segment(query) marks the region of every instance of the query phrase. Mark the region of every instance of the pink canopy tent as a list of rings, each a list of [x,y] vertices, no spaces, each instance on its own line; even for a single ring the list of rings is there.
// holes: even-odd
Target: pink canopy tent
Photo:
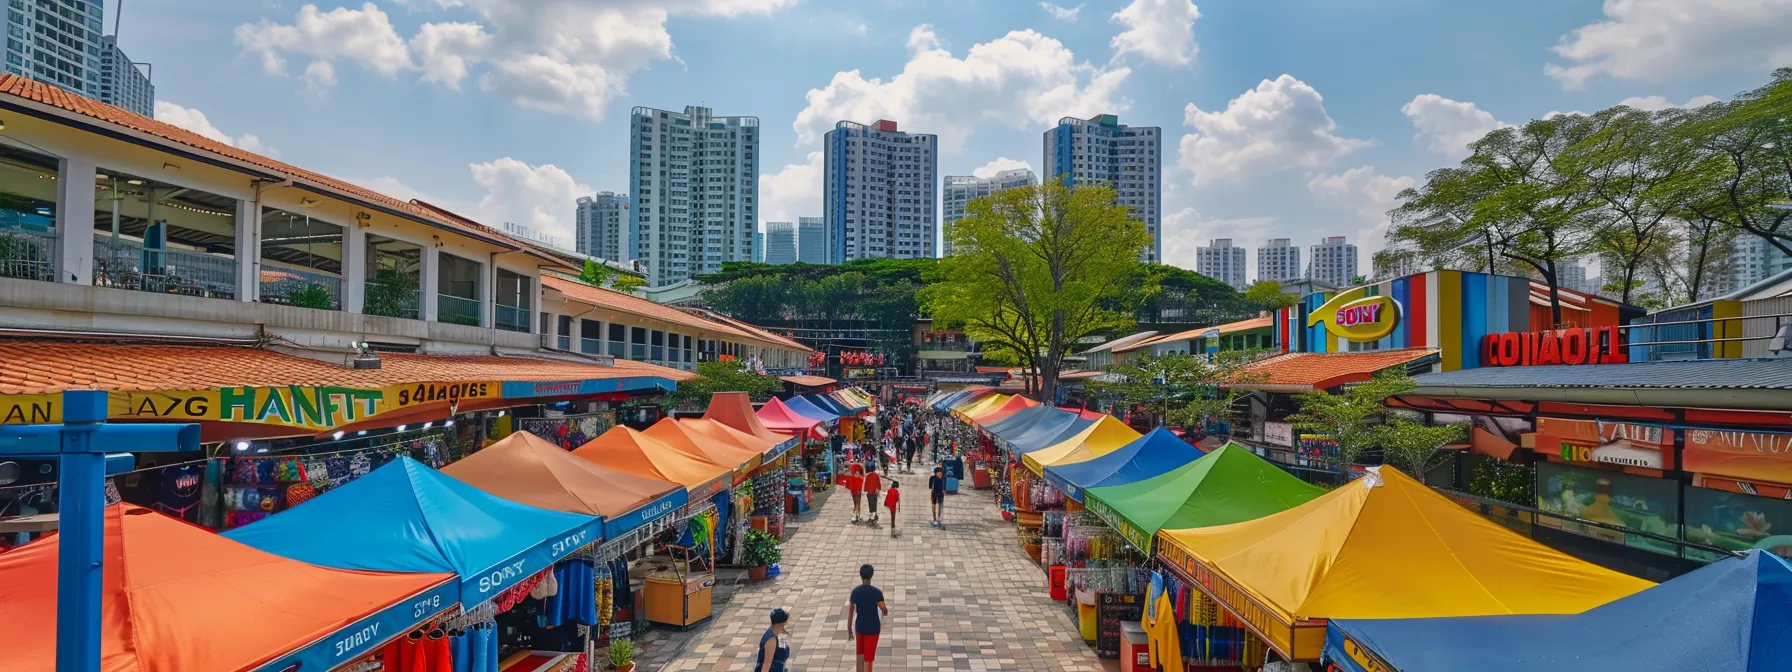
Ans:
[[[754,415],[764,426],[773,431],[791,436],[819,439],[829,436],[826,430],[820,427],[820,421],[796,413],[778,399],[773,398],[762,406]]]

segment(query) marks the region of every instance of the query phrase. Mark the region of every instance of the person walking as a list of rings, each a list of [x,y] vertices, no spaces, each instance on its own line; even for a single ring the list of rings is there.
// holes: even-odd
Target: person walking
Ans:
[[[871,584],[875,569],[869,563],[860,566],[861,585],[854,588],[849,597],[848,626],[855,642],[856,672],[872,672],[881,632],[881,622],[889,611],[882,591]]]
[[[928,483],[932,518],[930,524],[937,528],[943,528],[943,505],[946,486],[943,467],[936,466]]]
[[[856,461],[851,461],[848,466],[847,473],[844,478],[845,485],[851,496],[854,508],[854,517],[852,522],[855,524],[859,523],[864,519],[861,513],[862,499],[862,492],[864,476],[863,465]]]
[[[900,498],[899,489],[899,482],[895,479],[891,479],[889,488],[884,499],[884,505],[889,511],[891,518],[890,523],[890,537],[895,538],[901,536],[897,527],[897,509]]]
[[[878,471],[874,468],[868,468],[863,480],[863,489],[866,505],[869,515],[868,523],[874,527],[878,526],[879,520],[877,508],[879,490],[881,489],[881,483]]]
[[[770,617],[770,625],[762,636],[757,660],[753,668],[753,672],[787,672],[787,665],[790,654],[790,645],[788,637],[788,628],[789,614],[781,608],[772,610]]]

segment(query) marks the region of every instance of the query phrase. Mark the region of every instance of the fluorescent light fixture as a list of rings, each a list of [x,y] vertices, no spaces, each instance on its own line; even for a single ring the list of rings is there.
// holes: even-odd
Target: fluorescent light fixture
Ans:
[[[445,421],[444,426],[447,427],[452,427],[455,425],[455,421],[452,419]]]
[[[366,434],[368,430],[358,430],[356,434],[358,436],[362,436]]]
[[[334,432],[332,436],[333,439],[338,440],[342,439],[345,435],[344,431],[339,430]]]
[[[403,432],[407,430],[408,425],[402,425],[402,424],[397,427],[396,432]]]
[[[433,427],[433,421],[425,421],[427,422],[423,425],[423,429],[428,429]]]

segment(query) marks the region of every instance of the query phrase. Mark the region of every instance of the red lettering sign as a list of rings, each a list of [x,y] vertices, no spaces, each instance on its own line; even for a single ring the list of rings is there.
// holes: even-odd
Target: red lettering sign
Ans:
[[[1605,327],[1552,330],[1537,332],[1509,332],[1486,335],[1481,339],[1481,366],[1587,365],[1627,363],[1628,359],[1618,327]]]

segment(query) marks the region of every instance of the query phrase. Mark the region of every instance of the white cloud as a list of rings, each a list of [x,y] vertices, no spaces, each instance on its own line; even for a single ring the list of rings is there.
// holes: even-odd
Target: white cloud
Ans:
[[[760,181],[760,214],[763,221],[777,221],[796,222],[798,217],[813,217],[822,216],[822,179],[824,156],[819,150],[807,153],[805,163],[787,164],[779,172],[762,174]]]
[[[1193,31],[1195,22],[1200,18],[1200,12],[1192,0],[1133,0],[1130,4],[1110,17],[1111,21],[1123,24],[1128,28],[1114,37],[1110,43],[1117,56],[1129,53],[1134,53],[1165,66],[1178,66],[1190,64],[1197,52]]]
[[[215,126],[203,112],[195,108],[190,108],[164,100],[157,100],[154,107],[154,118],[159,121],[185,129],[215,141],[269,157],[278,157],[279,150],[265,144],[254,134],[245,134],[234,138]]]
[[[1336,135],[1336,125],[1325,110],[1321,95],[1306,83],[1285,74],[1274,80],[1266,80],[1228,103],[1224,111],[1208,112],[1191,103],[1185,107],[1185,123],[1196,130],[1179,140],[1179,166],[1193,173],[1195,186],[1241,181],[1293,167],[1317,168],[1373,143]]]
[[[1626,98],[1618,105],[1630,107],[1637,110],[1653,112],[1672,108],[1693,109],[1720,101],[1718,97],[1707,95],[1697,96],[1681,104],[1672,103],[1665,96],[1656,96],[1636,97]]]
[[[506,222],[521,223],[562,242],[574,240],[574,202],[579,197],[595,193],[593,188],[579,183],[565,171],[551,164],[533,166],[509,156],[489,162],[468,164],[473,178],[486,192],[475,208],[474,218],[490,226],[499,227]]]
[[[1073,8],[1068,8],[1054,4],[1050,2],[1039,2],[1038,6],[1054,19],[1069,22],[1077,22],[1080,12],[1084,6],[1080,4]]]
[[[982,166],[973,170],[972,175],[979,178],[990,178],[1003,171],[1019,169],[1033,169],[1030,163],[1024,160],[1019,160],[1006,157],[999,157]]]
[[[1308,190],[1318,205],[1348,213],[1361,225],[1353,238],[1363,258],[1359,260],[1359,268],[1367,268],[1370,255],[1385,247],[1385,237],[1390,221],[1386,213],[1399,205],[1396,197],[1402,190],[1416,186],[1417,181],[1410,176],[1392,177],[1380,174],[1372,167],[1366,165],[1350,169],[1340,174],[1315,176],[1308,183]]]
[[[906,45],[911,54],[919,55],[923,52],[945,49],[945,44],[938,36],[932,25],[928,24],[920,24],[913,28],[906,41]]]
[[[847,23],[847,28],[854,36],[862,38],[867,36],[869,32],[868,25],[860,21],[853,20]]]
[[[1260,247],[1266,242],[1276,221],[1274,217],[1212,218],[1203,215],[1193,208],[1185,208],[1165,215],[1162,244],[1164,263],[1192,270],[1196,265],[1196,249],[1209,244],[1212,239],[1231,238],[1235,246],[1250,248]]]
[[[923,25],[911,34],[909,45],[928,47],[916,50],[902,72],[888,79],[867,78],[858,70],[838,72],[826,86],[807,92],[807,105],[793,123],[800,146],[812,146],[840,120],[868,121],[892,119],[912,128],[938,132],[943,152],[959,152],[974,127],[984,124],[998,124],[1021,130],[1051,123],[1065,116],[1083,117],[1125,111],[1129,103],[1119,96],[1119,87],[1131,71],[1125,67],[1103,68],[1079,61],[1061,42],[1028,29],[972,46],[961,60],[943,49]]]
[[[1792,64],[1792,0],[1604,0],[1604,19],[1576,29],[1561,38],[1553,51],[1567,63],[1550,63],[1544,69],[1567,89],[1578,89],[1597,76],[1634,80],[1693,76],[1731,69],[1765,70]]]
[[[476,21],[425,22],[408,39],[397,32],[387,15],[372,3],[325,12],[307,3],[288,24],[264,20],[238,26],[235,40],[246,52],[260,55],[268,72],[285,76],[289,56],[309,59],[303,82],[315,91],[335,83],[333,64],[353,63],[387,76],[414,71],[422,81],[458,90],[478,70],[479,89],[525,108],[601,121],[609,104],[625,93],[628,76],[654,63],[674,58],[667,23],[673,17],[695,16],[727,18],[772,12],[793,5],[797,0],[611,0],[603,3],[573,0],[412,0],[403,4],[418,12],[448,9],[475,17]]]
[[[307,65],[300,78],[308,92],[321,95],[326,92],[336,84],[336,78],[334,68],[329,61],[314,61]]]
[[[1458,159],[1468,155],[1467,146],[1492,131],[1510,125],[1499,121],[1490,113],[1480,109],[1474,103],[1457,101],[1434,94],[1420,94],[1400,108],[1417,130],[1415,138],[1425,141],[1430,151]]]

